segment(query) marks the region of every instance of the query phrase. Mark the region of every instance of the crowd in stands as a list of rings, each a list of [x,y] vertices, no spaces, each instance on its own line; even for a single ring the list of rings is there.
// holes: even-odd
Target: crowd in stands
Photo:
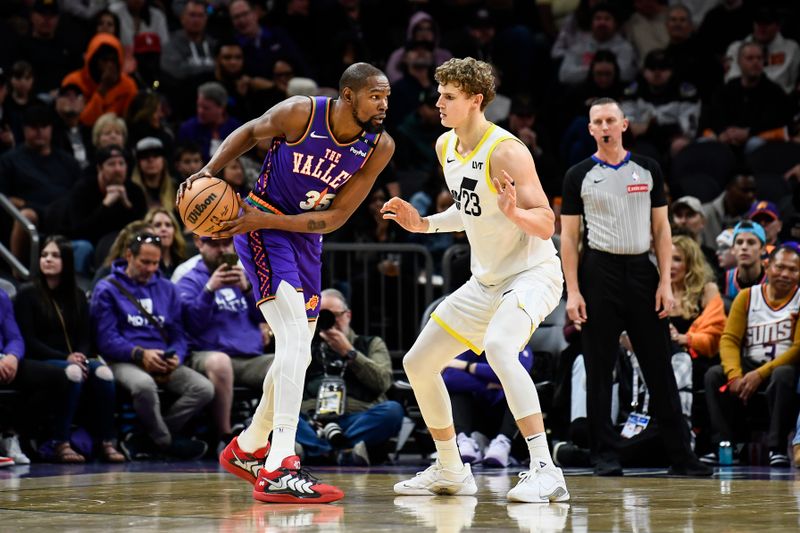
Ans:
[[[434,68],[450,57],[476,57],[495,66],[498,94],[485,115],[517,136],[532,152],[544,190],[558,215],[564,171],[596,151],[588,129],[588,105],[599,96],[617,99],[630,122],[624,146],[656,160],[665,171],[674,240],[671,279],[677,305],[669,319],[675,369],[698,454],[714,463],[719,441],[733,441],[744,460],[754,460],[753,441],[760,438],[769,464],[778,468],[790,464],[790,435],[795,425],[800,337],[785,318],[799,312],[800,269],[800,4],[789,0],[577,0],[493,2],[343,0],[9,0],[0,4],[0,190],[43,237],[29,283],[12,267],[0,264],[0,275],[17,288],[13,301],[0,290],[0,388],[18,389],[26,399],[26,416],[0,418],[0,452],[23,464],[31,453],[44,460],[72,463],[94,456],[110,462],[165,455],[185,459],[203,456],[236,434],[231,419],[234,385],[258,391],[271,363],[271,338],[228,241],[212,241],[187,235],[173,205],[178,184],[203,166],[230,132],[288,96],[335,94],[342,69],[363,60],[384,69],[392,87],[386,127],[397,143],[396,155],[357,214],[329,240],[374,243],[419,242],[428,247],[440,273],[442,253],[464,235],[409,236],[378,216],[379,205],[394,194],[410,200],[423,215],[446,209],[451,202],[433,146],[441,133]],[[313,402],[326,362],[312,363],[298,441],[308,458],[345,464],[369,464],[369,454],[398,432],[403,410],[385,397],[391,383],[391,361],[384,340],[350,330],[347,297],[333,290],[321,300],[340,322],[328,342],[355,381],[347,385],[364,396],[337,419],[315,419]],[[499,467],[513,463],[513,425],[494,376],[483,360],[465,354],[446,369],[462,456]],[[554,438],[568,443],[555,458],[568,465],[587,446],[575,430],[586,410],[580,407],[580,348],[556,364],[560,383],[574,394],[556,395],[553,413],[563,413],[563,424],[554,423]],[[258,176],[270,143],[260,143],[219,175],[243,194]],[[30,261],[29,225],[0,211],[0,239],[24,265]],[[121,396],[131,403],[139,430],[121,435],[114,415]],[[402,266],[384,256],[369,263],[386,277],[397,277]],[[206,442],[195,437],[193,418],[209,412]],[[776,330],[756,333],[749,320],[774,321]],[[579,348],[579,330],[567,324],[568,342]],[[93,446],[81,446],[75,428],[83,428]],[[800,462],[800,436],[795,436],[794,463]],[[631,361],[621,339],[620,364]],[[538,354],[523,351],[520,361],[535,361]],[[613,410],[622,425],[628,412]]]

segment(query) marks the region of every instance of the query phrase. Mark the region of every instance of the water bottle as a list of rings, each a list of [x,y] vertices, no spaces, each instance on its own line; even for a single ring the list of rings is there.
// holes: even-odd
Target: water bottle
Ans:
[[[731,444],[729,441],[722,441],[719,443],[718,456],[719,466],[731,466],[733,463],[733,452]]]

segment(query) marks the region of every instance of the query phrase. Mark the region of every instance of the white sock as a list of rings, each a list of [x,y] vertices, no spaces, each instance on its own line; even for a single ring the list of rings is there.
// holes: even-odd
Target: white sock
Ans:
[[[441,465],[448,470],[459,471],[463,468],[464,464],[459,452],[455,436],[452,438],[444,441],[434,440],[435,445],[438,453],[438,460]]]
[[[547,444],[547,439],[545,433],[543,432],[526,437],[526,441],[529,451],[531,459],[531,468],[545,468],[548,466],[554,464]]]
[[[267,471],[273,471],[280,467],[285,458],[295,455],[295,448],[296,426],[286,425],[281,424],[274,427],[272,434],[272,444],[264,466]]]

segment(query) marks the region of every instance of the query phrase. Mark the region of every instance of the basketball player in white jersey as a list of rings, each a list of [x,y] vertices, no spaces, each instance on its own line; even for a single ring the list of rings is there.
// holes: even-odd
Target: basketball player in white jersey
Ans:
[[[496,95],[491,65],[471,58],[449,60],[435,70],[440,96],[437,104],[443,125],[452,128],[437,140],[436,149],[447,184],[456,202],[447,211],[423,218],[407,201],[394,197],[381,208],[385,219],[392,219],[410,232],[425,233],[466,231],[471,247],[471,279],[438,306],[404,360],[404,367],[439,454],[436,463],[413,478],[394,485],[395,493],[407,495],[452,494],[464,496],[478,491],[469,465],[463,463],[458,451],[450,401],[440,371],[466,347],[479,354],[483,351],[502,384],[510,408],[531,454],[531,470],[521,473],[519,483],[507,493],[510,501],[545,503],[570,499],[561,470],[554,466],[547,444],[539,400],[533,381],[518,359],[518,353],[541,322],[557,305],[562,293],[561,267],[552,240],[555,218],[540,183],[531,154],[522,142],[486,119],[483,111]]]

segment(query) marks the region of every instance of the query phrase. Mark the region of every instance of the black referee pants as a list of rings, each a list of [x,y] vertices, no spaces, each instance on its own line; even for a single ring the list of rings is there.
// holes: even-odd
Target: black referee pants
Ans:
[[[683,465],[693,457],[688,429],[683,419],[677,387],[670,360],[671,356],[668,323],[667,319],[659,319],[655,309],[655,295],[659,279],[658,271],[646,254],[634,255],[618,255],[596,251],[586,248],[580,268],[580,288],[587,305],[587,320],[582,329],[582,340],[587,377],[587,413],[593,465],[619,461],[617,449],[621,436],[612,425],[610,416],[613,373],[619,351],[619,338],[622,331],[627,331],[650,393],[650,413],[658,420],[665,449],[672,465]]]

